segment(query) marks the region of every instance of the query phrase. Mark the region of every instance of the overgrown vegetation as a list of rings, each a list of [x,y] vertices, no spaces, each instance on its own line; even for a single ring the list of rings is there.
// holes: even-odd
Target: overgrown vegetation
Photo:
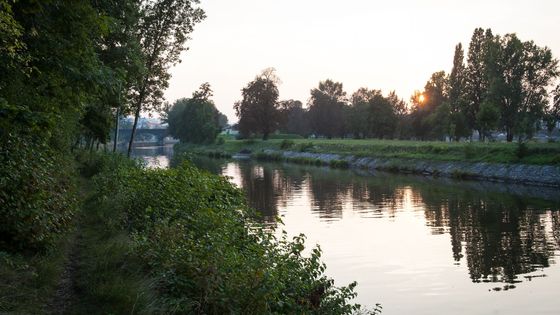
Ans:
[[[278,238],[251,219],[253,212],[246,206],[241,191],[234,187],[225,178],[212,175],[195,168],[186,162],[178,168],[165,170],[149,170],[129,165],[113,164],[96,177],[96,200],[105,213],[113,212],[103,219],[113,229],[125,231],[123,238],[131,238],[130,255],[138,257],[148,272],[158,296],[153,300],[155,304],[144,307],[155,307],[163,313],[248,313],[261,314],[265,313],[298,314],[306,313],[327,314],[348,314],[358,310],[358,306],[350,304],[349,300],[355,296],[353,290],[355,283],[345,287],[335,287],[332,280],[324,276],[325,266],[320,260],[320,248],[313,248],[308,256],[303,254],[305,237],[301,235],[289,241],[285,233]],[[104,279],[112,284],[112,279]]]
[[[73,162],[43,143],[34,141],[30,138],[25,138],[8,135],[3,138],[6,145],[0,148],[0,209],[0,250],[15,252],[27,252],[44,251],[55,243],[60,233],[66,230],[76,210],[75,184],[73,180]]]

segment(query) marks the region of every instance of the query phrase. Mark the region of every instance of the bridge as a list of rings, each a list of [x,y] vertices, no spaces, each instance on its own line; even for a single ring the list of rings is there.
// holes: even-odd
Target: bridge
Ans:
[[[143,129],[137,128],[135,134],[134,144],[150,143],[154,143],[159,145],[163,145],[167,136],[169,136],[167,129]],[[132,129],[119,129],[118,139],[118,143],[129,143],[132,132]],[[111,136],[114,137],[114,130]]]

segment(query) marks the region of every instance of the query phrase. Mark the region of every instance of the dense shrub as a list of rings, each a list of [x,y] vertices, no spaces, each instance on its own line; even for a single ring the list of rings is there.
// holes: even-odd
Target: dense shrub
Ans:
[[[280,149],[288,149],[294,146],[294,142],[293,140],[285,139],[280,143]]]
[[[60,232],[64,231],[73,216],[76,206],[73,178],[73,163],[56,151],[52,150],[45,144],[34,141],[30,138],[8,134],[1,138],[0,160],[0,248],[12,251],[27,250],[42,250],[52,244]]]
[[[529,154],[529,149],[526,143],[521,141],[519,142],[518,142],[516,147],[515,150],[515,156],[519,159],[521,159],[525,157]]]
[[[303,255],[305,238],[301,235],[290,241],[285,233],[278,239],[271,232],[252,220],[252,211],[246,207],[242,192],[224,178],[206,173],[186,163],[176,169],[162,170],[149,170],[132,167],[110,169],[96,177],[97,195],[98,199],[122,214],[119,223],[123,229],[127,229],[134,240],[136,253],[142,257],[148,269],[156,279],[162,296],[159,301],[168,312],[187,314],[194,313],[217,314],[279,314],[348,314],[359,308],[347,302],[356,295],[353,290],[355,284],[340,288],[335,287],[332,280],[324,275],[325,266],[320,260],[320,248],[312,249],[309,256]]]

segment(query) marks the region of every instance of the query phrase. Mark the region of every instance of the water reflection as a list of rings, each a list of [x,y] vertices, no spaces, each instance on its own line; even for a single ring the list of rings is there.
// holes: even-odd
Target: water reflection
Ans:
[[[241,163],[205,160],[206,165],[214,163],[212,170],[231,177],[234,182],[244,189],[252,206],[262,212],[264,221],[274,223],[277,215],[291,216],[296,211],[311,211],[320,222],[326,223],[339,221],[352,214],[359,215],[362,219],[381,218],[394,221],[411,215],[418,220],[423,219],[430,235],[449,235],[451,243],[448,253],[457,265],[466,265],[470,279],[473,283],[503,283],[492,286],[494,290],[508,290],[516,287],[517,283],[546,275],[547,268],[554,264],[560,245],[560,205],[558,190],[534,187],[536,198],[531,197],[531,188],[510,186],[506,191],[498,184],[448,181],[382,174],[375,176],[361,176],[350,171],[339,171],[326,168],[299,167],[294,165]],[[401,234],[406,235],[407,231],[402,229]]]
[[[148,168],[166,168],[170,167],[170,162],[172,158],[173,154],[173,145],[167,145],[163,146],[133,146],[131,153],[131,156],[134,157],[141,158]],[[127,148],[124,147],[119,150],[125,153]]]

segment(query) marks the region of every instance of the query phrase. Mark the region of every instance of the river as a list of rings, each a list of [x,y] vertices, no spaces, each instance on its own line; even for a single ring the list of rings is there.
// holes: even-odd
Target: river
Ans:
[[[281,163],[264,163],[196,158],[195,164],[213,173],[229,176],[231,181],[244,190],[251,205],[258,210],[267,224],[278,226],[278,218],[285,224],[278,227],[293,235],[304,233],[310,246],[320,244],[328,274],[340,286],[357,280],[357,302],[371,308],[376,303],[382,303],[384,314],[560,314],[559,292],[560,280],[560,190],[545,188],[378,173],[372,174],[351,170],[341,170]],[[150,167],[168,167],[173,153],[172,147],[137,148],[133,154],[144,159]]]

